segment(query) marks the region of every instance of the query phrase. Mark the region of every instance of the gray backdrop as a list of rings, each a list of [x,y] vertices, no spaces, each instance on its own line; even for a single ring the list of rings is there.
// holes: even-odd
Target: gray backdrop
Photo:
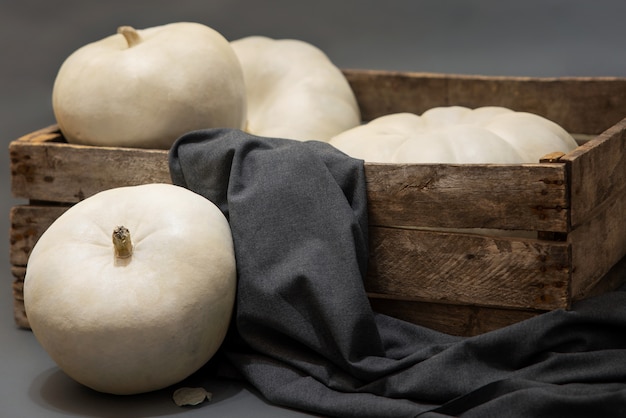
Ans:
[[[499,0],[467,1],[439,0],[334,1],[258,0],[124,0],[93,1],[61,0],[51,1],[1,0],[0,5],[0,129],[1,134],[0,161],[1,224],[0,238],[0,330],[2,350],[11,350],[13,339],[22,338],[14,328],[11,306],[11,278],[8,261],[8,211],[11,206],[20,202],[10,196],[8,143],[19,136],[54,122],[50,103],[51,89],[57,70],[65,58],[78,47],[114,33],[118,26],[127,24],[142,28],[177,21],[196,21],[209,25],[231,40],[250,35],[303,39],[318,46],[340,67],[489,75],[552,76],[626,76],[626,26],[623,22],[626,11],[626,0],[530,0],[507,2]],[[14,365],[15,353],[0,352],[0,375],[7,386],[10,373],[23,366]]]

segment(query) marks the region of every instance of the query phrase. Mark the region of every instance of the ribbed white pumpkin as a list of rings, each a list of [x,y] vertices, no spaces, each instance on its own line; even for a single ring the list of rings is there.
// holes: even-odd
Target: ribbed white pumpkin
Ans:
[[[320,49],[304,41],[291,39],[273,39],[261,36],[251,36],[230,42],[242,65],[247,90],[248,104],[247,131],[255,135],[303,140],[328,141],[331,137],[360,124],[360,111],[351,87],[343,74]]]
[[[502,107],[483,107],[472,109],[460,106],[431,108],[420,116],[410,113],[399,113],[382,116],[368,123],[341,133],[332,138],[329,142],[336,147],[351,156],[370,162],[413,163],[536,163],[543,156],[552,152],[569,152],[578,145],[571,135],[554,122],[535,114],[524,112],[518,112]]]
[[[235,258],[229,224],[219,209],[208,200],[182,187],[164,184],[151,184],[103,191],[74,205],[55,221],[37,242],[29,258],[24,286],[24,301],[28,320],[37,339],[59,367],[75,380],[98,391],[116,394],[131,394],[155,390],[177,383],[199,369],[212,357],[223,341],[231,318],[236,288]],[[125,241],[125,231],[118,226],[124,226],[131,237]]]
[[[69,143],[100,146],[157,148],[168,149],[179,136],[188,131],[213,127],[242,128],[246,118],[246,102],[244,81],[240,64],[229,42],[218,32],[202,24],[190,22],[179,22],[140,30],[121,26],[118,33],[79,48],[64,61],[55,79],[52,96],[53,109],[59,128]]]

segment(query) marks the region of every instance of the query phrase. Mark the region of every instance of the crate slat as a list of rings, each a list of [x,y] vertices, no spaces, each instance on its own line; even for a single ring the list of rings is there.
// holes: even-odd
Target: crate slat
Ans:
[[[369,273],[365,284],[367,291],[380,294],[392,295],[398,298],[433,302],[467,304],[496,307],[546,310],[569,307],[569,276],[570,252],[568,243],[525,239],[517,239],[433,231],[412,230],[393,228],[370,228],[370,254]]]
[[[572,205],[571,210],[571,222],[573,227],[584,223],[586,219],[595,215],[604,202],[622,198],[626,193],[626,117],[600,134],[597,138],[584,144],[562,157],[560,161],[567,163],[569,167],[572,187],[571,192]],[[623,110],[626,116],[626,105]]]
[[[398,165],[366,163],[366,173],[370,222],[375,225],[395,225],[425,227],[517,229],[563,232],[567,230],[568,204],[564,164],[492,165]],[[62,136],[46,133],[46,140],[39,142],[17,140],[10,144],[12,167],[12,191],[15,196],[32,200],[74,203],[105,189],[151,182],[171,183],[167,161],[167,151],[79,146],[60,142]],[[89,170],[84,170],[83,161],[89,161]]]
[[[384,164],[366,163],[369,222],[373,225],[447,228],[483,228],[567,232],[569,206],[565,164],[536,164],[516,165]]]
[[[25,205],[18,205],[10,209],[10,235],[9,239],[10,263],[15,266],[26,266],[28,258],[36,242],[47,228],[64,212],[70,207],[68,206],[47,206]]]
[[[420,114],[433,107],[456,105],[471,107],[490,106],[501,106],[542,115],[555,122],[571,133],[596,135],[623,119],[626,113],[626,77],[563,77],[551,78],[467,75],[348,69],[343,71],[349,81],[360,105],[363,119],[370,120],[388,113],[409,112]]]
[[[28,329],[30,328],[25,310],[23,294],[23,288],[26,268],[22,266],[12,266],[11,271],[13,278],[12,292],[13,296],[13,306],[14,320],[17,326]]]
[[[42,201],[75,203],[100,191],[113,187],[131,186],[152,182],[171,183],[168,164],[168,152],[164,150],[151,150],[123,148],[96,147],[66,144],[58,132],[55,134],[47,133],[44,141],[14,141],[9,146],[12,169],[12,192],[15,197]]]
[[[572,279],[571,284],[573,298],[581,294],[585,294],[620,260],[626,256],[626,200],[622,191],[621,198],[616,197],[595,210],[595,216],[574,230],[567,236],[572,248]]]

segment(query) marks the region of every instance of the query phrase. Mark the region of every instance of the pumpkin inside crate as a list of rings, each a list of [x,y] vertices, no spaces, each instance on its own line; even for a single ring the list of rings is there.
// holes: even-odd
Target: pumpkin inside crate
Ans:
[[[569,308],[573,301],[617,287],[622,281],[626,248],[626,143],[626,78],[533,78],[469,76],[353,70],[343,70],[357,97],[364,122],[389,113],[408,112],[420,114],[432,107],[454,105],[470,107],[501,106],[539,114],[561,125],[579,140],[580,146],[566,155],[548,156],[538,163],[506,165],[496,164],[366,164],[370,242],[370,263],[365,285],[375,310],[453,334],[473,335],[504,326],[552,309]],[[11,261],[14,280],[15,318],[19,326],[28,327],[21,292],[29,252],[40,235],[68,206],[107,188],[151,182],[170,182],[166,151],[123,148],[92,147],[67,144],[55,125],[25,136],[10,143],[12,190],[15,197],[29,199],[29,204],[14,207],[11,212]],[[457,231],[473,228],[531,232],[534,237],[514,233],[501,235]]]

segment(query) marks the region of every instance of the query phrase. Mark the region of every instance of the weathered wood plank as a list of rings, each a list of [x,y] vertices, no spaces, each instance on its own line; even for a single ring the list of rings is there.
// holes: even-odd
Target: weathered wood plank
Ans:
[[[443,232],[371,227],[370,232],[370,274],[366,282],[367,291],[430,301],[442,301],[477,304],[489,306],[529,307],[543,309],[568,306],[567,284],[568,274],[567,244],[524,239],[502,238]],[[53,221],[65,211],[68,207],[22,205],[11,209],[11,263],[16,266],[26,266],[30,252],[41,235]]]
[[[31,252],[36,242],[50,225],[64,212],[68,209],[68,206],[41,206],[19,205],[10,209],[10,230],[9,239],[10,263],[15,266],[26,266]]]
[[[24,304],[23,289],[26,267],[12,266],[11,271],[14,279],[12,288],[13,294],[13,302],[14,320],[17,326],[24,328],[30,328],[27,317]]]
[[[365,281],[366,290],[371,293],[382,294],[397,298],[440,303],[466,304],[507,308],[536,309],[546,310],[569,307],[570,250],[568,243],[523,239],[501,238],[477,235],[392,228],[374,228],[370,229],[370,254],[368,275]]]
[[[171,183],[168,164],[168,151],[124,148],[94,147],[52,142],[33,142],[13,141],[9,146],[11,160],[12,192],[15,197],[33,200],[74,203],[105,189],[158,182]]]
[[[606,293],[617,289],[626,283],[626,255],[614,265],[610,269],[595,285],[583,291],[579,291],[576,295],[572,295],[573,302],[579,301]]]
[[[491,308],[468,305],[443,304],[415,301],[390,299],[371,294],[370,303],[374,311],[391,316],[448,334],[462,336],[472,336],[495,330],[533,317],[543,313],[542,311]]]
[[[598,134],[624,118],[626,106],[626,78],[616,77],[572,77],[546,78],[524,77],[501,77],[470,75],[396,72],[370,70],[355,70],[345,69],[344,73],[351,85],[359,103],[364,121],[386,114],[406,111],[419,114],[433,107],[456,105],[474,107],[494,105],[507,107],[519,111],[526,111],[539,114],[559,124],[571,133]]]
[[[562,157],[560,161],[569,164],[571,188],[571,221],[573,229],[584,223],[589,218],[595,215],[595,211],[602,211],[601,206],[616,199],[626,200],[626,117],[596,138]],[[623,110],[626,116],[626,106]]]
[[[399,165],[366,163],[366,173],[371,223],[375,225],[397,225],[430,227],[520,229],[562,232],[567,231],[568,209],[569,205],[564,165],[555,164],[499,165]],[[15,196],[35,200],[59,202],[77,202],[104,189],[150,182],[170,182],[166,151],[77,146],[64,143],[14,141],[10,147],[12,166],[12,191]],[[89,169],[85,170],[85,161],[89,161]]]
[[[368,163],[365,167],[370,224],[381,226],[397,226],[459,228],[484,228],[566,232],[568,228],[568,197],[565,165],[557,163],[551,164],[504,165],[466,165],[432,164],[409,165]]]
[[[571,289],[573,297],[588,293],[604,275],[626,255],[626,189],[622,188],[620,193],[613,193],[611,201],[606,201],[594,212],[594,216],[568,234],[568,240],[571,244],[573,265]]]

